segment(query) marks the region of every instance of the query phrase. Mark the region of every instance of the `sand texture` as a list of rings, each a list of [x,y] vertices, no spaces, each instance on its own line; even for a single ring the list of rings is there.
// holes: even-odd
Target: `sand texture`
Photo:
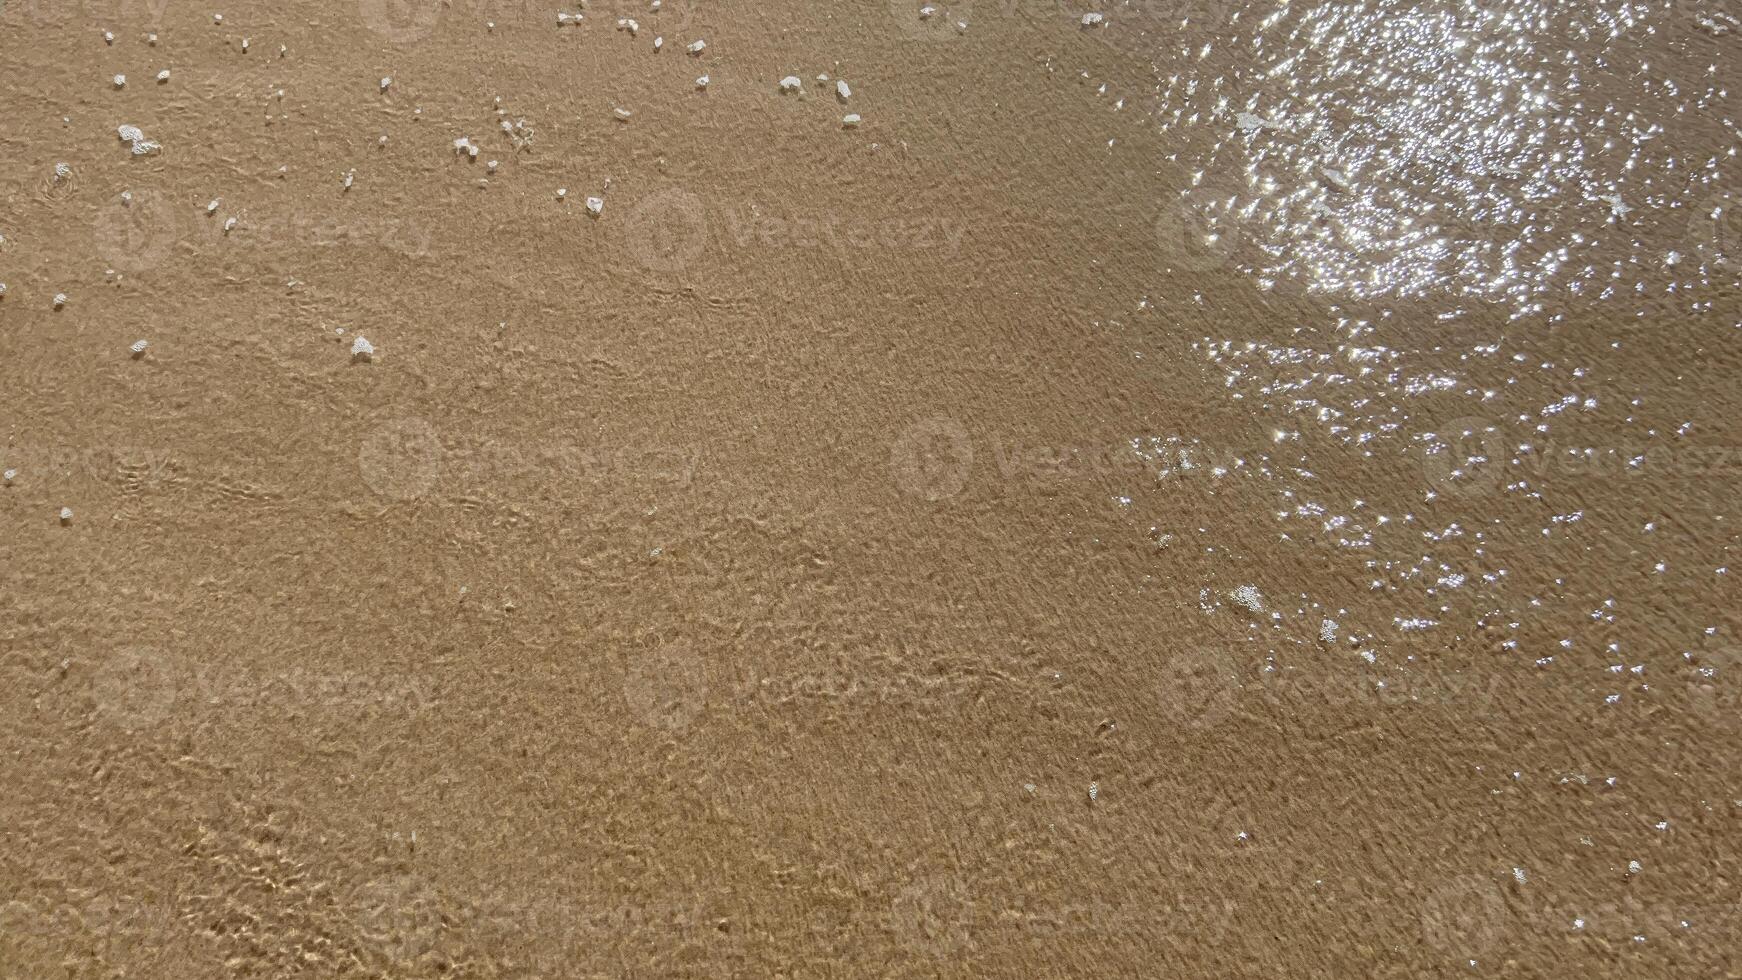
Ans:
[[[0,911],[0,978],[1172,977],[1735,977],[1742,974],[1742,669],[1734,510],[1742,471],[1742,203],[1737,182],[1742,41],[1735,4],[1120,3],[1032,0],[796,2],[461,0],[0,0]]]

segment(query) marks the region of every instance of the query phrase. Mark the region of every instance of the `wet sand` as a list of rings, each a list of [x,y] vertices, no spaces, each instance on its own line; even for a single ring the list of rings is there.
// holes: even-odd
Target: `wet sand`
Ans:
[[[1736,976],[1742,691],[1731,503],[1742,470],[1736,16],[1735,6],[1532,4],[1501,14],[1445,5],[1081,5],[1063,0],[825,4],[594,3],[568,25],[542,0],[191,5],[177,0],[6,0],[0,11],[0,393],[0,732],[0,977],[1209,976]]]

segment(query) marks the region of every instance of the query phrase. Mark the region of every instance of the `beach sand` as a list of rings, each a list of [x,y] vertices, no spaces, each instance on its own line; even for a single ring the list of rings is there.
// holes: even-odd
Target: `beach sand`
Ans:
[[[1734,5],[1534,3],[1497,12],[1434,4],[1085,4],[1061,1],[793,3],[300,0],[231,6],[168,0],[5,0],[0,12],[0,640],[0,977],[1545,976],[1737,976],[1742,670],[1731,511],[1742,466],[1737,102],[1742,66]]]

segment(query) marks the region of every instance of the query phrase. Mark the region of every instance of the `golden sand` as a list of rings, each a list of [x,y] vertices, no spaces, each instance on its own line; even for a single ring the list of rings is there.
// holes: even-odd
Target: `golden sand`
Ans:
[[[1741,469],[1736,101],[1742,68],[1733,4],[1148,4],[1031,0],[800,2],[437,0],[4,0],[0,10],[0,956],[0,977],[1547,976],[1736,976],[1741,663],[1730,509]]]

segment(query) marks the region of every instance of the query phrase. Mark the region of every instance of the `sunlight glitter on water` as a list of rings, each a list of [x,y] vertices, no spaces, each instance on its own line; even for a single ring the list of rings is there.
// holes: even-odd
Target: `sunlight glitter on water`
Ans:
[[[1545,298],[1674,292],[1677,259],[1692,254],[1682,289],[1704,283],[1725,242],[1700,241],[1700,209],[1713,207],[1717,177],[1734,166],[1736,130],[1722,111],[1728,96],[1715,65],[1701,78],[1669,78],[1650,64],[1650,47],[1698,33],[1683,7],[1671,4],[1592,5],[1537,0],[1496,10],[1471,3],[1411,9],[1396,3],[1277,4],[1266,17],[1233,18],[1253,28],[1225,34],[1220,47],[1159,67],[1161,130],[1207,125],[1222,134],[1203,153],[1180,160],[1197,174],[1185,198],[1215,232],[1256,246],[1243,261],[1267,287],[1286,281],[1354,297],[1406,297],[1444,293],[1504,302],[1519,314],[1538,312]],[[1642,216],[1679,208],[1665,235],[1644,233]]]

